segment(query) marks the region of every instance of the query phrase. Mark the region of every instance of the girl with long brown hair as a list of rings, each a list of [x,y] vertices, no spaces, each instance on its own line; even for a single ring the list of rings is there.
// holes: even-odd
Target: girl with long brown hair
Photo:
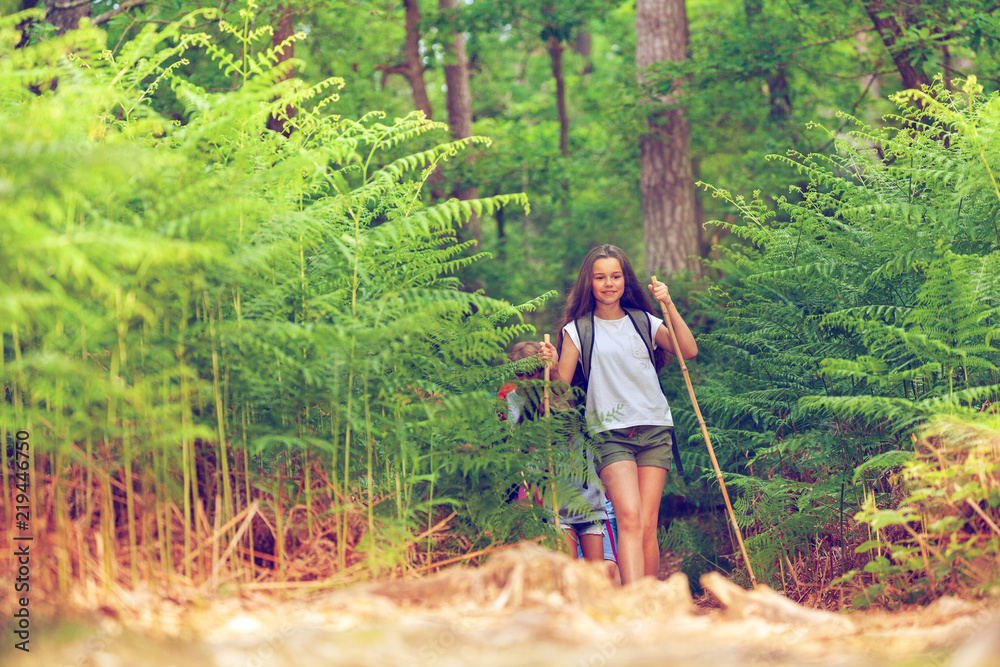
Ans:
[[[541,359],[553,366],[553,379],[569,382],[586,367],[586,420],[599,457],[598,472],[617,515],[619,538],[619,565],[623,585],[647,575],[656,576],[659,565],[659,549],[656,537],[658,511],[667,472],[671,466],[672,417],[657,376],[669,353],[695,358],[698,347],[690,330],[672,302],[667,286],[655,280],[647,286],[655,300],[665,302],[680,349],[675,350],[662,320],[655,316],[652,303],[639,282],[628,258],[619,247],[605,244],[592,249],[585,258],[566,303],[556,347],[541,342]]]

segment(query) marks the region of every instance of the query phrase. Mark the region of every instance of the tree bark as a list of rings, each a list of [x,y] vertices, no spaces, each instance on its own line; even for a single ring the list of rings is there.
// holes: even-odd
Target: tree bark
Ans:
[[[78,28],[80,19],[91,14],[91,0],[45,0],[46,20],[54,26],[58,34]]]
[[[894,16],[888,14],[883,0],[869,0],[865,5],[865,9],[872,21],[900,74],[904,88],[920,90],[921,85],[927,85],[929,81],[925,74],[913,64],[910,49],[896,49],[896,40],[902,36],[902,29]]]
[[[581,75],[585,76],[593,73],[592,48],[592,37],[589,30],[581,29],[576,34],[574,48],[574,52],[581,56],[585,60],[585,65],[581,71]]]
[[[506,245],[507,243],[505,229],[505,210],[503,206],[496,208],[495,217],[497,228],[497,236],[498,260],[503,264],[506,260]]]
[[[468,138],[472,133],[472,115],[468,60],[466,51],[465,36],[461,33],[455,33],[450,43],[445,42],[445,63],[444,67],[447,90],[448,121],[453,139]],[[461,0],[439,0],[439,7],[446,12],[453,12],[459,8]]]
[[[792,104],[787,76],[787,69],[783,64],[776,67],[774,72],[770,73],[767,79],[769,94],[769,120],[783,128],[791,116],[792,110]]]
[[[767,85],[769,98],[769,121],[783,128],[791,115],[792,104],[787,77],[787,68],[784,63],[780,63],[772,70],[764,72],[765,81]],[[751,37],[762,19],[761,15],[763,11],[763,0],[744,0],[744,11]]]
[[[679,82],[675,82],[674,92],[653,102],[648,115],[648,131],[641,136],[641,192],[646,272],[652,274],[669,275],[686,269],[695,275],[700,275],[701,233],[697,212],[690,147],[690,132],[688,124],[681,111],[674,107]],[[645,81],[645,68],[660,61],[683,61],[688,40],[685,0],[638,0],[636,12],[637,64],[640,84]]]
[[[388,76],[392,74],[399,74],[406,79],[411,88],[415,108],[424,112],[426,119],[432,119],[433,115],[424,80],[424,70],[420,50],[420,37],[419,26],[421,17],[418,0],[403,0],[403,5],[405,12],[405,34],[403,52],[403,63],[395,65],[377,65],[376,69],[383,72],[382,88],[384,89]]]
[[[953,91],[952,80],[953,76],[952,53],[946,44],[941,46],[942,52],[942,60],[943,82],[946,91],[951,92]]]
[[[568,157],[568,144],[569,122],[566,104],[565,79],[563,68],[563,45],[560,38],[553,34],[548,37],[547,44],[550,57],[552,74],[556,83],[556,102],[560,128],[559,143],[560,152],[563,157]]]
[[[445,44],[446,54],[444,67],[447,90],[448,121],[452,138],[456,140],[472,136],[472,108],[468,61],[464,34],[455,32],[450,43]],[[480,243],[482,239],[481,222],[474,213],[466,225],[465,233],[458,236],[464,239],[473,239]],[[461,200],[468,200],[478,198],[477,188],[473,185],[459,184],[451,194]],[[460,0],[439,0],[439,8],[445,12],[452,12],[461,8]],[[473,158],[468,158],[466,163],[471,163]]]
[[[419,49],[420,33],[419,34],[420,13],[418,0],[403,0],[405,11],[405,18],[406,34],[404,48],[404,55],[407,70],[405,76],[411,87],[413,94],[415,108],[423,111],[428,119],[432,119],[432,112],[424,81],[424,69]]]
[[[277,7],[275,19],[275,29],[272,38],[272,47],[276,47],[294,34],[294,15],[291,3]],[[283,118],[272,115],[268,120],[267,125],[268,129],[288,136],[290,132]],[[282,53],[277,54],[278,58],[278,65],[294,57],[294,42],[286,46]],[[295,108],[289,104],[285,110],[288,119],[295,117]],[[292,77],[293,73],[289,70],[282,79],[286,80]]]
[[[402,0],[405,13],[405,35],[403,51],[404,63],[392,66],[380,65],[375,68],[384,72],[382,87],[384,88],[386,80],[390,74],[400,74],[407,80],[412,92],[414,103],[414,108],[423,112],[426,119],[433,120],[433,114],[424,79],[424,68],[420,52],[420,33],[419,26],[421,18],[418,0]],[[437,167],[428,177],[426,182],[432,199],[437,200],[444,198],[445,194],[441,189],[442,177],[441,168]]]

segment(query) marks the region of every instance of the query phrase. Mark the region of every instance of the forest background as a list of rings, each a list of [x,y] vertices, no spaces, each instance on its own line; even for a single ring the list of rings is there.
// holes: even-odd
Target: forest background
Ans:
[[[547,421],[511,432],[498,421],[497,388],[514,374],[503,355],[513,341],[554,331],[559,306],[586,250],[605,241],[622,246],[643,270],[667,280],[700,341],[692,376],[758,579],[813,606],[924,603],[946,593],[996,592],[1000,512],[997,395],[998,103],[997,10],[988,2],[542,2],[359,2],[317,3],[6,3],[0,48],[3,331],[4,530],[31,535],[51,558],[34,575],[41,591],[163,585],[319,586],[423,572],[477,558],[518,539],[552,538],[538,510],[511,511],[506,491],[525,480],[570,503],[570,491],[545,473],[550,466],[577,475],[572,458],[548,445],[564,437]],[[747,583],[680,372],[670,367],[661,376],[676,417],[687,478],[670,480],[661,543],[681,555],[693,586],[702,572],[718,568]]]

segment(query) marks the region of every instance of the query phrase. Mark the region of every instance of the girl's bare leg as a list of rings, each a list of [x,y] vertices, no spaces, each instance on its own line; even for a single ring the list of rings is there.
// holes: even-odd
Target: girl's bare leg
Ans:
[[[618,528],[619,539],[618,546],[618,563],[622,584],[626,585],[641,578],[645,572],[645,563],[643,545],[643,515],[636,461],[625,460],[612,463],[601,470],[600,476],[606,492],[614,507]]]
[[[658,576],[660,555],[657,534],[658,514],[667,472],[664,468],[649,466],[643,466],[637,468],[639,493],[641,505],[643,533],[642,542],[645,576]]]
[[[580,535],[579,538],[585,560],[595,562],[603,562],[604,558],[603,535]]]

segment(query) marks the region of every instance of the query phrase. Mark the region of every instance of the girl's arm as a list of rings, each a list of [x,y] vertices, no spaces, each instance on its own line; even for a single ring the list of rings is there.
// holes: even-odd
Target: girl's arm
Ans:
[[[698,348],[692,333],[673,303],[666,285],[654,279],[652,283],[648,286],[656,300],[666,305],[665,317],[669,316],[671,325],[674,331],[682,357],[687,360],[697,356]],[[665,325],[660,325],[655,334],[656,344],[676,356],[678,352],[674,350],[673,342]]]
[[[576,366],[578,362],[580,353],[570,337],[560,331],[560,335],[564,337],[562,347],[562,355],[557,354],[555,346],[541,342],[540,355],[543,361],[551,364],[550,379],[554,381],[561,381],[568,384],[572,382]]]

